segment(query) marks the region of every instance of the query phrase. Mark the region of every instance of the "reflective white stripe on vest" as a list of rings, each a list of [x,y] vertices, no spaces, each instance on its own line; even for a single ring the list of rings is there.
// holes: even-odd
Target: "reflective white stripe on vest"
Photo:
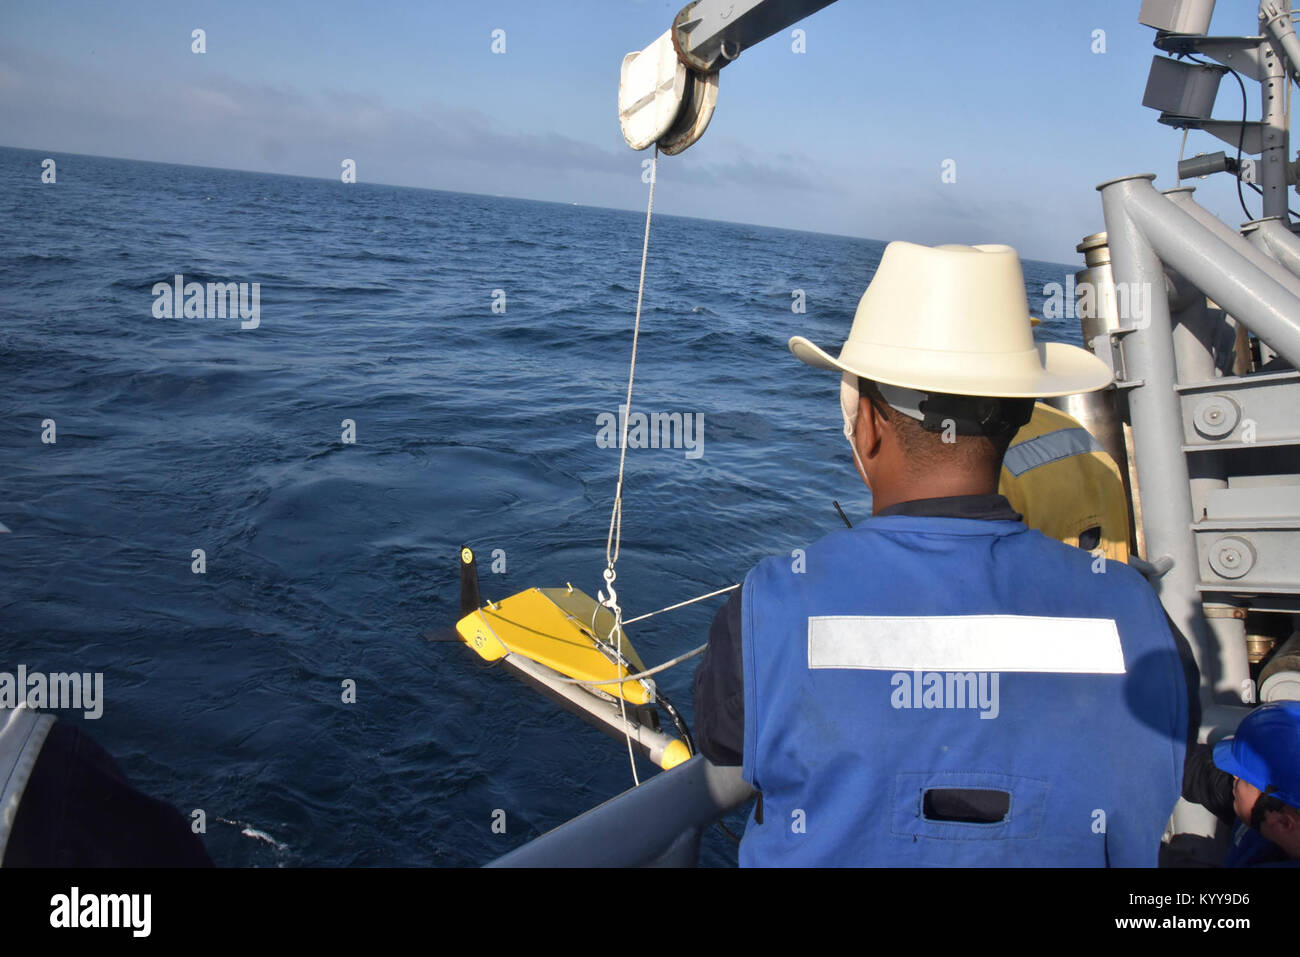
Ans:
[[[810,669],[851,669],[897,671],[977,672],[1025,672],[1079,674],[1124,674],[1126,666],[1116,625],[1113,619],[1040,617],[1007,615],[920,617],[854,616],[809,617],[808,622],[808,661]]]
[[[1011,446],[1004,456],[1003,465],[1015,476],[1019,476],[1030,469],[1078,454],[1105,451],[1085,428],[1068,428],[1048,433]]]

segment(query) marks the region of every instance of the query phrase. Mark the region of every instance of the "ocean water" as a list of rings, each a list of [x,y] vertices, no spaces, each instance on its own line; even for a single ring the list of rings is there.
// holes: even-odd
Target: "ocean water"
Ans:
[[[535,584],[599,589],[619,451],[599,445],[600,416],[617,413],[625,388],[645,213],[0,148],[0,521],[12,531],[0,536],[0,670],[103,672],[103,717],[90,721],[71,711],[142,790],[207,817],[206,843],[217,864],[231,866],[482,865],[632,785],[626,749],[447,639],[458,612],[458,547],[479,552],[483,595],[498,599]],[[827,345],[841,341],[885,243],[660,215],[653,222],[633,410],[702,416],[692,448],[629,448],[618,591],[629,617],[738,581],[760,557],[798,547],[839,526],[833,498],[857,521],[871,506],[840,432],[837,378],[800,365],[784,345],[797,332]],[[258,319],[155,315],[154,284],[184,281],[259,283]],[[657,663],[701,643],[719,598],[634,625],[629,632],[647,663]],[[1077,267],[1025,261],[1031,307]],[[659,685],[690,718],[693,662],[660,676]],[[733,846],[715,830],[705,841],[704,864],[735,862]],[[1079,343],[1077,322],[1062,318],[1039,328],[1042,338]],[[57,159],[57,183],[41,183],[41,159]]]

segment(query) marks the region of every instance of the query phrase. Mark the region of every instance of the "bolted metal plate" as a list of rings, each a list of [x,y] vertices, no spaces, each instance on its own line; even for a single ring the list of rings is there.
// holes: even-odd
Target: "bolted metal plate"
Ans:
[[[1300,591],[1300,519],[1251,522],[1200,522],[1193,526],[1202,589],[1234,594],[1269,593],[1295,594]]]
[[[1207,556],[1212,571],[1221,578],[1235,580],[1244,577],[1254,565],[1256,555],[1253,546],[1246,539],[1236,536],[1224,536],[1209,542]]]
[[[1263,446],[1300,445],[1300,373],[1289,371],[1238,377],[1227,376],[1209,381],[1178,386],[1184,431],[1184,451]]]

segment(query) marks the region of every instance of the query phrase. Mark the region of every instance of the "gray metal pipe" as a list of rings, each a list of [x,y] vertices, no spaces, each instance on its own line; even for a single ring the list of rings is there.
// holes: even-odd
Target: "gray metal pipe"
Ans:
[[[1209,629],[1201,609],[1197,553],[1190,526],[1195,521],[1187,456],[1182,450],[1183,423],[1178,393],[1168,385],[1178,382],[1172,337],[1172,319],[1165,291],[1165,268],[1147,229],[1153,221],[1161,252],[1173,250],[1172,265],[1185,276],[1199,278],[1207,274],[1203,250],[1186,251],[1186,239],[1176,235],[1167,221],[1173,219],[1186,231],[1198,233],[1205,245],[1215,244],[1266,280],[1260,272],[1198,226],[1191,217],[1154,191],[1150,174],[1110,181],[1100,186],[1115,281],[1133,288],[1160,292],[1143,297],[1146,309],[1139,323],[1131,316],[1121,316],[1123,328],[1131,329],[1122,340],[1127,379],[1142,382],[1128,391],[1148,561],[1172,560],[1172,567],[1153,584],[1170,618],[1189,640],[1201,671],[1203,689],[1213,698],[1240,701],[1241,678],[1250,676],[1244,648],[1222,647]],[[1258,313],[1257,296],[1216,280],[1214,286],[1232,298],[1227,307],[1239,306]],[[1276,295],[1290,295],[1275,283]]]
[[[1266,702],[1288,700],[1297,700],[1300,696],[1300,631],[1298,631],[1277,649],[1260,673],[1260,700]]]
[[[1173,342],[1179,381],[1186,383],[1206,381],[1215,378],[1216,371],[1215,346],[1217,339],[1217,316],[1209,312],[1204,294],[1199,294],[1181,305],[1171,302],[1172,319],[1174,323]]]
[[[741,776],[741,767],[717,767],[699,754],[671,771],[665,771],[494,861],[491,867],[592,867],[642,865],[654,863],[684,863],[694,852],[699,833],[727,812],[748,800],[755,794]]]
[[[1183,383],[1202,382],[1214,379],[1216,375],[1216,346],[1223,320],[1220,311],[1209,311],[1204,293],[1182,275],[1166,266],[1166,283],[1172,325],[1172,338],[1177,381]],[[1221,455],[1215,452],[1202,452],[1188,460],[1189,478],[1193,516],[1204,516],[1210,491],[1227,487],[1225,464]],[[1211,620],[1211,629],[1223,645],[1222,635]],[[1189,196],[1192,188],[1182,188],[1177,191],[1181,196]]]
[[[1175,201],[1161,195],[1151,186],[1152,173],[1109,181],[1100,185],[1104,206],[1109,192],[1143,237],[1157,251],[1159,259],[1187,277],[1194,277],[1197,286],[1296,367],[1300,367],[1300,299],[1272,274],[1276,264],[1267,269],[1257,263],[1258,251],[1240,236],[1229,242],[1208,229]],[[1164,288],[1163,268],[1158,275],[1143,277],[1153,291]],[[1110,234],[1114,262],[1114,233]]]
[[[1273,39],[1289,61],[1289,71],[1294,77],[1300,64],[1300,41],[1297,37],[1290,14],[1290,0],[1261,0],[1259,7],[1259,19],[1263,28]]]
[[[1260,0],[1258,17],[1268,42],[1260,47],[1260,60],[1264,75],[1261,81],[1261,145],[1257,179],[1262,193],[1264,216],[1287,215],[1287,178],[1289,131],[1285,106],[1290,80],[1300,62],[1300,48],[1291,19],[1291,0]]]
[[[1300,268],[1292,270],[1276,256],[1258,243],[1241,235],[1194,200],[1195,187],[1180,187],[1176,189],[1165,190],[1162,194],[1193,219],[1295,296],[1300,298]],[[1257,231],[1263,221],[1256,220],[1242,228],[1254,227]],[[1297,253],[1297,265],[1300,266],[1300,253]]]
[[[1287,210],[1287,175],[1289,134],[1284,105],[1289,82],[1284,65],[1282,51],[1275,41],[1263,46],[1261,61],[1267,75],[1260,85],[1261,95],[1261,126],[1262,138],[1260,155],[1257,164],[1257,180],[1262,192],[1263,213],[1267,216],[1285,215]]]
[[[1207,308],[1204,294],[1195,289],[1195,294],[1182,297],[1180,306],[1171,302],[1172,339],[1178,383],[1204,382],[1215,378],[1216,370],[1215,345],[1217,330],[1223,322],[1217,309],[1212,314]],[[1202,451],[1188,459],[1189,483],[1193,515],[1198,519],[1205,515],[1210,492],[1227,487],[1226,464],[1220,452]],[[1212,630],[1222,646],[1224,641],[1221,633],[1211,621]]]
[[[1256,222],[1254,232],[1263,242],[1264,251],[1294,276],[1300,276],[1300,239],[1294,235],[1284,217],[1273,217],[1266,220]]]

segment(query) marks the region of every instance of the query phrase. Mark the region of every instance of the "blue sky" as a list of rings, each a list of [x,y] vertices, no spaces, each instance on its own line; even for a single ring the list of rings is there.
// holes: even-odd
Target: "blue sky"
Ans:
[[[647,45],[668,27],[684,0],[573,2],[259,2],[196,0],[121,3],[5,0],[0,12],[0,145],[325,177],[338,177],[342,158],[355,159],[359,180],[643,210],[642,158],[621,141],[615,106],[622,55]],[[721,72],[718,110],[704,139],[679,157],[661,157],[655,207],[662,212],[891,240],[1011,243],[1026,257],[1071,263],[1080,237],[1103,228],[1095,184],[1128,173],[1155,171],[1159,188],[1172,186],[1181,132],[1157,125],[1155,112],[1140,106],[1155,33],[1137,22],[1139,0],[994,0],[923,5],[903,0],[841,0],[804,21],[806,53],[793,53],[788,32],[751,49]],[[1197,198],[1233,225],[1243,218],[1229,177],[1199,181]],[[1214,33],[1255,32],[1254,3],[1219,3]],[[1216,117],[1240,117],[1240,91],[1229,77],[1221,85]],[[1222,148],[1205,133],[1192,133],[1187,154]],[[191,30],[205,29],[207,53],[191,53]],[[492,30],[506,30],[506,53],[491,53]],[[942,163],[955,160],[956,183],[941,183]],[[1093,30],[1105,30],[1105,53],[1092,53]],[[1257,89],[1249,86],[1252,118],[1258,116]]]

